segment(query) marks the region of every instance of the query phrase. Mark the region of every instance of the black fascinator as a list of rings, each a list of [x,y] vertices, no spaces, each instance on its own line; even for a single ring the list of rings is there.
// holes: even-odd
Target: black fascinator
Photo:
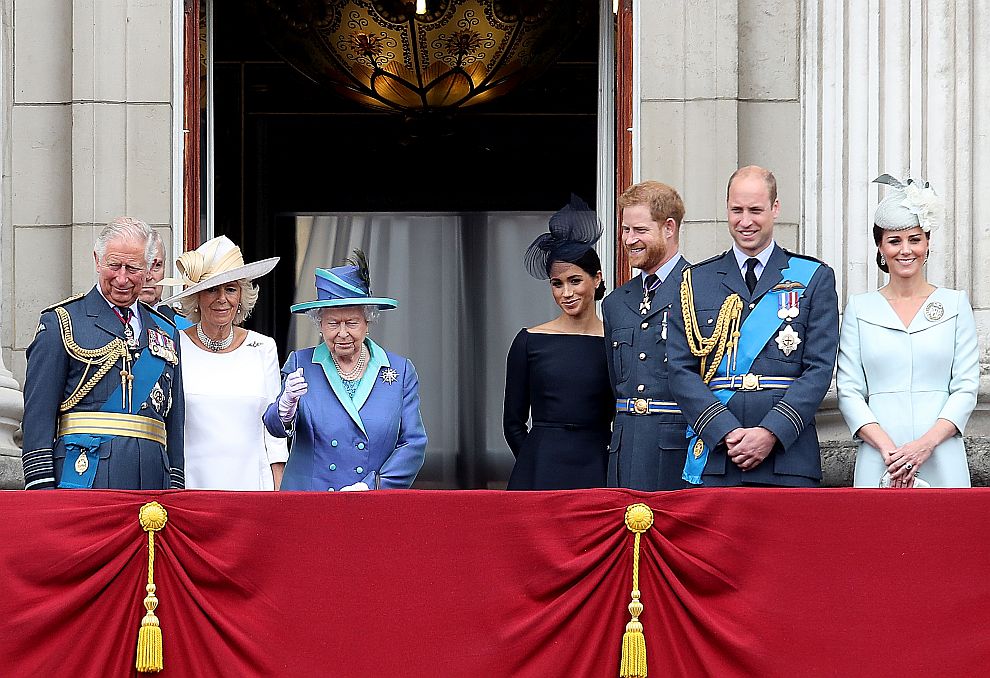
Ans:
[[[569,204],[551,216],[549,222],[549,232],[539,235],[527,249],[524,256],[524,264],[530,275],[541,280],[546,280],[549,276],[550,264],[555,261],[573,263],[591,249],[602,235],[603,227],[599,221],[595,212],[581,198],[572,194]]]

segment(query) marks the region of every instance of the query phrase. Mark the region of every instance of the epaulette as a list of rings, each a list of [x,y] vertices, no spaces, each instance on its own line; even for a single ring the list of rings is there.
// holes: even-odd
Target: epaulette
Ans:
[[[721,259],[727,255],[731,251],[726,249],[726,251],[699,262],[694,263],[689,265],[684,268],[686,269],[691,269],[717,261]]]
[[[795,257],[815,262],[820,264],[827,265],[825,262],[815,257],[801,253],[791,251],[784,248],[780,248],[790,257]]]
[[[149,305],[142,301],[138,301],[141,305],[154,315],[161,318],[167,322],[175,329],[175,322],[163,314],[155,308]]]
[[[69,297],[50,306],[42,309],[41,314],[52,311],[57,307],[64,306],[71,303],[79,300],[85,297],[87,293],[81,293]]]

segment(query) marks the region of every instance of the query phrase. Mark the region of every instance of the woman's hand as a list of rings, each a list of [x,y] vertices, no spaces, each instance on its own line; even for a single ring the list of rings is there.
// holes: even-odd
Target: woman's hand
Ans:
[[[282,422],[288,424],[294,419],[299,400],[308,390],[308,385],[303,374],[303,368],[300,368],[286,376],[284,389],[278,400],[278,408],[279,416]]]
[[[888,468],[891,478],[891,488],[908,488],[914,486],[914,481],[922,464],[928,460],[936,447],[923,438],[909,442],[893,451],[889,456]]]

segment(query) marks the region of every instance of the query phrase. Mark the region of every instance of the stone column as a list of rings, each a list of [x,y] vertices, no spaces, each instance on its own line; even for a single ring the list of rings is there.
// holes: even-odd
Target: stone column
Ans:
[[[7,271],[6,263],[10,261],[11,234],[10,187],[11,168],[10,157],[10,134],[12,82],[11,72],[12,52],[12,5],[4,0],[0,4],[0,271]],[[9,489],[23,486],[20,458],[20,447],[14,440],[23,412],[23,398],[18,384],[6,367],[0,352],[0,489]],[[4,272],[0,277],[0,324],[3,328],[3,345],[8,346],[11,302],[10,286]]]
[[[985,485],[988,479],[981,452],[990,433],[988,364],[990,329],[990,269],[980,264],[990,256],[987,226],[990,221],[990,200],[983,189],[990,181],[990,110],[982,103],[990,100],[990,75],[982,66],[990,55],[990,0],[959,0],[955,3],[910,1],[806,0],[803,45],[804,249],[825,259],[836,269],[841,304],[851,294],[878,288],[886,277],[875,267],[871,227],[873,210],[883,193],[871,180],[883,172],[929,181],[946,200],[946,224],[933,234],[928,276],[932,283],[967,290],[976,314],[982,352],[980,402],[967,429],[974,481]],[[834,410],[819,417],[826,437],[849,440],[849,433]]]

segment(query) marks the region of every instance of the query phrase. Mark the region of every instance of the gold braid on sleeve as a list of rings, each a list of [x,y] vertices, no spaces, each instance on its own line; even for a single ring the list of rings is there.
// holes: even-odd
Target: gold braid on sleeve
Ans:
[[[711,336],[707,338],[702,334],[695,309],[690,267],[684,271],[680,292],[681,305],[687,341],[692,354],[700,359],[700,373],[706,384],[710,381],[727,350],[729,355],[730,368],[734,364],[740,333],[740,328],[743,303],[739,295],[734,293],[726,298],[721,307]]]
[[[74,340],[71,321],[68,311],[61,307],[56,307],[55,310],[59,323],[62,341],[68,355],[86,365],[79,383],[71,394],[60,406],[60,412],[67,412],[82,400],[116,364],[118,360],[123,360],[123,368],[121,372],[122,384],[126,384],[129,377],[130,354],[126,344],[122,339],[116,338],[104,346],[96,349],[87,349],[80,346]],[[95,373],[87,380],[88,371],[94,366],[99,366]]]

